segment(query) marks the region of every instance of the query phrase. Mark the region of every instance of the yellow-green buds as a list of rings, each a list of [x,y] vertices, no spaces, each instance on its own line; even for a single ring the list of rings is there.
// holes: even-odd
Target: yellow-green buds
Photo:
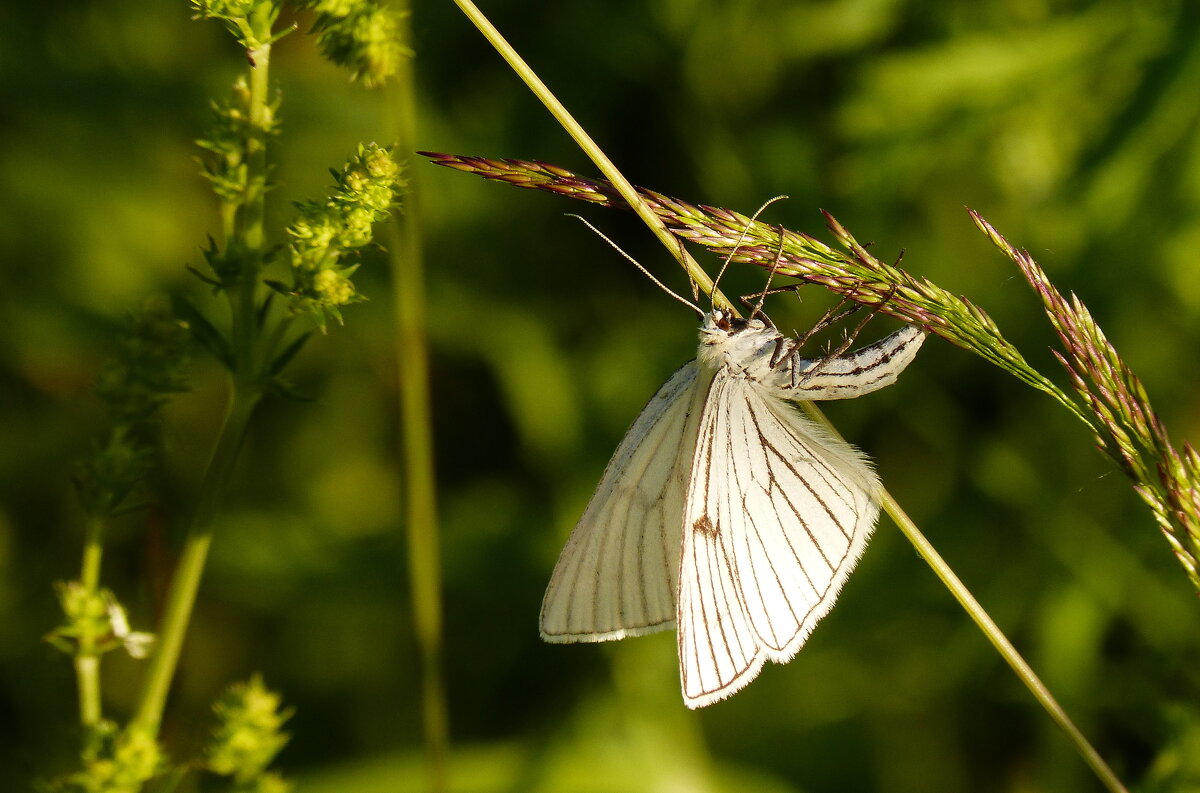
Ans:
[[[367,86],[380,85],[397,73],[402,59],[412,55],[411,50],[400,42],[401,26],[399,13],[375,0],[309,0],[300,4],[317,11],[317,19],[313,29],[318,35],[318,44],[323,54],[336,64],[350,70],[354,79],[360,80]]]
[[[272,283],[273,288],[290,297],[292,311],[309,311],[323,330],[329,317],[341,321],[339,307],[363,300],[350,279],[358,264],[345,264],[346,255],[369,244],[373,237],[373,224],[385,218],[394,204],[399,183],[399,168],[386,149],[375,144],[360,145],[355,155],[335,177],[336,183],[333,194],[323,202],[308,202],[298,205],[299,216],[288,229],[292,241],[289,247],[292,285]]]
[[[241,787],[261,778],[266,784],[251,785],[247,789],[266,791],[288,789],[276,775],[263,773],[290,738],[281,728],[291,714],[291,710],[280,710],[281,696],[267,689],[257,674],[250,681],[231,685],[213,708],[219,721],[207,751],[207,766],[212,772],[231,777]]]
[[[113,722],[103,721],[93,730],[83,756],[83,769],[53,783],[50,789],[64,793],[141,793],[145,782],[163,771],[165,758],[153,735],[143,728],[135,727],[119,730]]]

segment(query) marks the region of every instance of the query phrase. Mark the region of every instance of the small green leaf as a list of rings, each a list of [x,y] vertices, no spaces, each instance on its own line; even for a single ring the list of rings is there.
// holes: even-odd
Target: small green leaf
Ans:
[[[272,362],[267,371],[268,375],[273,378],[280,373],[302,348],[311,335],[311,332],[306,332],[290,343],[286,349]]]
[[[214,291],[218,291],[224,288],[223,284],[205,274],[195,267],[189,264],[185,267],[190,273],[194,275],[203,282],[214,287]]]
[[[266,295],[256,315],[256,322],[259,328],[264,326],[266,322],[270,308],[273,303],[274,297],[277,290],[274,290]]]
[[[316,397],[296,390],[290,385],[276,378],[269,380],[266,386],[265,391],[270,394],[278,396],[292,401],[304,403],[316,403]]]
[[[173,306],[176,315],[187,323],[192,336],[196,341],[226,366],[232,369],[233,363],[233,357],[228,341],[190,301],[185,298],[178,298],[173,300]]]

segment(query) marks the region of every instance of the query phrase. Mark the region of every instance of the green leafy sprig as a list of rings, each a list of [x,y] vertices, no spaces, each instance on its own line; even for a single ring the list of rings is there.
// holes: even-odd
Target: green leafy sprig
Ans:
[[[112,413],[112,430],[76,476],[87,522],[80,578],[56,587],[67,620],[45,639],[73,657],[79,689],[80,723],[85,733],[78,771],[49,782],[49,789],[77,793],[138,793],[151,778],[164,777],[160,789],[172,789],[188,766],[171,766],[157,736],[219,516],[233,483],[236,460],[252,414],[267,392],[288,392],[279,376],[311,334],[292,330],[295,318],[307,311],[324,330],[326,315],[341,320],[340,307],[361,299],[349,278],[356,266],[345,259],[372,240],[374,223],[385,218],[395,201],[400,171],[387,150],[373,144],[362,146],[343,169],[334,173],[336,184],[332,197],[300,205],[300,218],[289,230],[293,286],[283,289],[263,279],[279,251],[266,231],[266,198],[272,186],[268,149],[279,133],[279,100],[269,80],[272,45],[294,28],[274,29],[281,7],[279,0],[191,0],[197,17],[219,20],[246,50],[247,68],[226,100],[213,104],[213,121],[199,145],[205,152],[203,171],[218,198],[221,226],[203,251],[207,269],[190,269],[224,301],[224,311],[209,312],[181,297],[172,308],[156,304],[134,322],[117,361],[102,370],[97,389]],[[227,367],[230,374],[229,404],[196,499],[155,635],[134,631],[114,593],[100,585],[105,527],[126,504],[157,458],[157,415],[165,400],[183,389],[183,348],[193,338]],[[289,783],[263,769],[287,739],[279,729],[287,714],[278,712],[278,698],[253,680],[232,692],[217,709],[222,721],[208,763],[214,771],[232,776],[237,793],[282,793]],[[135,657],[149,656],[136,709],[124,727],[103,716],[99,673],[101,656],[120,647]],[[378,3],[356,2],[353,35],[343,36],[342,56],[364,58],[365,81],[383,80],[381,68],[400,45],[379,40],[391,34]],[[291,298],[287,310],[280,310],[279,290]],[[346,30],[329,21],[329,30]]]
[[[84,546],[78,580],[56,583],[56,592],[65,620],[44,637],[48,643],[72,657],[78,686],[80,723],[89,730],[99,730],[102,724],[99,669],[100,656],[122,647],[134,658],[144,657],[155,638],[150,634],[130,630],[125,611],[112,591],[99,585],[105,535],[112,520],[125,510],[158,457],[160,408],[174,395],[187,389],[183,371],[189,337],[187,326],[172,314],[164,301],[148,301],[140,314],[130,319],[116,356],[100,369],[95,390],[108,409],[112,425],[103,441],[97,444],[75,475],[77,491],[84,514]]]
[[[387,217],[402,186],[399,167],[386,148],[372,143],[359,146],[356,154],[340,172],[334,172],[335,186],[333,194],[324,201],[309,201],[297,205],[299,216],[288,228],[292,282],[291,286],[269,281],[268,286],[289,297],[292,312],[309,312],[324,332],[329,317],[343,323],[339,307],[364,300],[350,279],[359,264],[345,264],[346,256],[373,242],[373,225]]]
[[[169,399],[187,388],[184,370],[190,338],[187,325],[174,316],[165,301],[148,301],[140,313],[130,318],[116,355],[102,367],[97,377],[96,392],[108,409],[112,424],[106,437],[83,463],[75,478],[80,500],[86,513],[93,518],[107,520],[120,510],[153,463],[158,443],[158,426],[161,409]]]
[[[120,729],[115,723],[105,720],[92,729],[82,753],[82,769],[50,785],[50,789],[56,793],[139,793],[146,782],[162,773],[166,765],[166,759],[152,733],[137,726]]]

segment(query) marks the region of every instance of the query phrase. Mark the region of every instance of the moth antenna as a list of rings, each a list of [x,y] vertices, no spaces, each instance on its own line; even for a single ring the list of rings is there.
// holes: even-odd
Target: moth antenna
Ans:
[[[576,214],[568,213],[567,217],[573,217],[581,222],[622,256],[636,267],[656,285],[670,296],[692,309],[702,316],[704,313],[697,305],[676,293],[664,284],[656,277],[652,273],[585,218]]]
[[[778,226],[779,232],[779,244],[770,270],[762,291],[759,295],[757,302],[752,309],[750,314],[750,318],[754,318],[757,314],[763,314],[762,307],[766,297],[770,290],[771,282],[782,260],[784,234],[784,230],[781,224]]]
[[[713,282],[713,292],[715,292],[720,281],[728,267],[732,258],[736,254],[749,232],[750,225],[755,222],[764,210],[775,202],[789,198],[787,195],[779,195],[765,201],[753,215],[750,220],[742,230],[734,246],[727,255],[724,260],[722,266]],[[715,301],[713,301],[713,307],[715,307]]]

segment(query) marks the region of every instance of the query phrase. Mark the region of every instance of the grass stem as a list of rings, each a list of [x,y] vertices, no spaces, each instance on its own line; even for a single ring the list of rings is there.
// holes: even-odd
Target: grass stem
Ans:
[[[389,227],[395,310],[395,351],[399,385],[400,437],[403,471],[406,535],[415,636],[420,659],[422,723],[425,742],[430,793],[444,793],[449,789],[449,720],[442,660],[443,644],[442,586],[431,417],[428,350],[425,309],[426,296],[418,193],[412,168],[408,170],[406,191],[402,198],[404,210]],[[416,137],[416,115],[414,59],[403,58],[391,94],[398,149],[411,150]],[[401,25],[408,26],[409,15],[401,13]],[[403,30],[400,39],[409,40],[409,30]]]
[[[1066,735],[1082,758],[1110,793],[1128,793],[1127,789],[1071,719],[1049,690],[962,581],[957,576],[895,499],[885,489],[880,494],[881,505],[924,561],[929,565],[940,580],[985,635],[989,641],[1051,718]],[[811,402],[800,402],[806,413],[836,435],[836,430],[820,410]]]
[[[714,283],[681,243],[668,229],[611,160],[482,12],[469,0],[453,0],[456,4],[572,138],[612,184],[621,196],[638,215],[703,292],[713,295],[716,307],[737,310],[719,291],[714,292]]]

